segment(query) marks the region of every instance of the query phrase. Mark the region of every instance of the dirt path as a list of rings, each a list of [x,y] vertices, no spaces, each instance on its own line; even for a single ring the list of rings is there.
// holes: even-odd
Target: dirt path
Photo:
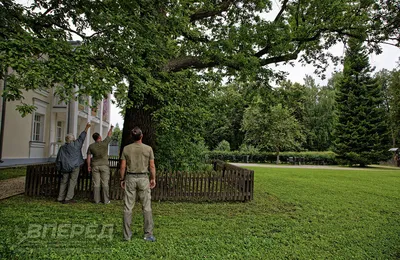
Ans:
[[[25,177],[19,177],[17,178],[13,178],[5,180],[0,181],[0,200],[19,194],[24,193],[25,185]]]
[[[386,166],[377,165],[365,167],[364,168],[354,167],[329,166],[327,165],[293,165],[283,164],[279,165],[273,164],[267,164],[245,163],[231,163],[234,165],[245,168],[248,167],[258,167],[279,168],[298,168],[319,169],[323,169],[344,170],[380,170],[385,169],[400,170],[400,168],[396,167]]]

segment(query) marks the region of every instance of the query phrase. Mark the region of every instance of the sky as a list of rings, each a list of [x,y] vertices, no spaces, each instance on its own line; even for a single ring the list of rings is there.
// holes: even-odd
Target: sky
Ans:
[[[112,122],[110,122],[114,127],[118,122],[118,124],[121,130],[122,129],[124,120],[122,116],[119,114],[120,110],[115,104],[111,103],[110,118],[111,116],[110,121]]]

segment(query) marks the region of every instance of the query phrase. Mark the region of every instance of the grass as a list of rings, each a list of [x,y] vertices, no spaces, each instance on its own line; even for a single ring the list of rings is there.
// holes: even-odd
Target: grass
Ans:
[[[139,207],[135,207],[133,221],[134,238],[129,242],[123,242],[122,237],[122,201],[114,201],[108,205],[95,205],[85,201],[70,205],[62,205],[49,199],[18,196],[0,202],[0,258],[74,258],[134,259],[140,258],[155,259],[331,259],[400,259],[400,170],[374,169],[360,170],[335,170],[280,168],[254,168],[255,172],[255,186],[254,201],[246,203],[191,203],[153,202],[156,243],[149,243],[142,240],[142,219]],[[101,225],[114,225],[112,235],[107,238],[91,237],[86,233],[80,236],[66,238],[57,234],[51,237],[50,232],[18,243],[32,224],[49,224],[94,225],[101,229]]]
[[[26,174],[26,167],[14,167],[12,168],[1,168],[0,171],[0,180],[4,180],[13,178],[25,176]]]

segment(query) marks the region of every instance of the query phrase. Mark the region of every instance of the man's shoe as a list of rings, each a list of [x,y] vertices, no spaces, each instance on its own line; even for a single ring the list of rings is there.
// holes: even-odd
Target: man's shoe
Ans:
[[[56,199],[55,201],[60,203],[64,203],[64,200],[60,200]]]
[[[111,201],[109,200],[110,201],[103,203],[106,204],[110,204]]]
[[[66,200],[62,203],[65,204],[69,204],[76,203],[76,201],[72,199],[70,200]]]
[[[144,239],[145,241],[154,242],[156,241],[156,238],[153,236],[148,236],[146,237],[145,235]]]

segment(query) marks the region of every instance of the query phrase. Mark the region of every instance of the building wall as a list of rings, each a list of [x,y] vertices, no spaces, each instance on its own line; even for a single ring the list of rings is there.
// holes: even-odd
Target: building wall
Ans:
[[[4,161],[0,166],[9,166],[21,164],[38,163],[50,161],[54,161],[59,147],[64,143],[65,134],[72,133],[77,137],[84,129],[87,122],[91,122],[92,126],[89,131],[82,149],[83,156],[86,157],[87,147],[94,141],[91,136],[95,132],[99,132],[104,139],[110,126],[110,114],[108,110],[103,118],[102,113],[95,114],[90,111],[83,112],[79,110],[78,101],[71,101],[71,104],[60,107],[56,103],[51,90],[50,93],[35,91],[24,92],[24,103],[37,106],[37,110],[32,114],[22,117],[15,107],[21,102],[17,101],[6,102],[6,112],[4,128],[3,150],[1,159]],[[41,141],[32,141],[33,136],[32,132],[35,127],[35,114],[43,120]],[[57,126],[57,121],[62,124],[61,131],[61,142],[57,142],[57,129],[61,127]],[[0,82],[0,89],[3,89],[2,82]],[[103,109],[103,101],[100,108]],[[109,99],[106,100],[109,104]]]
[[[24,92],[24,102],[30,105],[34,105],[38,108],[33,114],[29,114],[23,118],[16,108],[20,103],[19,101],[11,101],[6,103],[6,109],[4,133],[3,146],[3,159],[32,158],[41,158],[48,157],[49,143],[45,141],[49,139],[50,117],[50,108],[49,96],[45,97],[45,93],[31,92]],[[42,137],[43,141],[36,142],[32,141],[32,136],[33,120],[36,113],[44,116],[43,124]]]

